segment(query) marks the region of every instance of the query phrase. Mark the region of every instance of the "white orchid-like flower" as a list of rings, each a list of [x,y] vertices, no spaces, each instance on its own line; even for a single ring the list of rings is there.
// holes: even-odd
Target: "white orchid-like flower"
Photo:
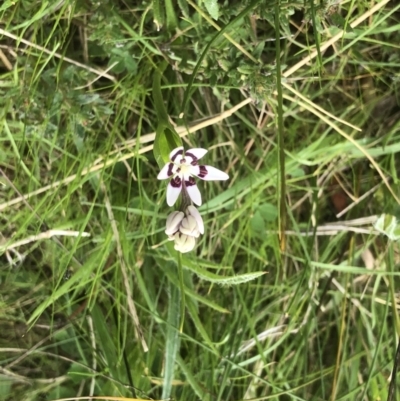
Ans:
[[[193,203],[199,206],[202,204],[201,194],[193,177],[194,176],[206,181],[221,180],[226,180],[230,177],[224,172],[211,166],[198,164],[198,160],[202,158],[209,150],[201,148],[192,148],[185,152],[183,147],[178,147],[169,154],[170,162],[165,165],[156,178],[161,180],[171,178],[167,188],[167,193],[166,197],[168,206],[173,206],[177,200],[182,190],[188,194]]]
[[[192,204],[186,208],[185,214],[181,211],[174,211],[167,217],[165,233],[170,237],[168,239],[175,242],[174,247],[178,252],[185,253],[194,249],[196,243],[196,239],[202,234],[204,234],[204,224],[201,216],[197,209]]]

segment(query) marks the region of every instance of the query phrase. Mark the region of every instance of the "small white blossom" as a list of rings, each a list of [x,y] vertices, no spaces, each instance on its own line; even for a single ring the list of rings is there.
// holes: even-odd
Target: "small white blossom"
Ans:
[[[230,177],[222,171],[211,166],[198,164],[198,160],[204,156],[209,151],[201,148],[193,148],[185,152],[183,146],[173,150],[170,154],[170,162],[165,165],[157,176],[159,180],[171,178],[167,188],[167,205],[173,206],[181,193],[182,189],[187,192],[193,203],[199,206],[202,204],[201,194],[193,177],[195,176],[201,179],[210,181],[215,180],[226,180]]]

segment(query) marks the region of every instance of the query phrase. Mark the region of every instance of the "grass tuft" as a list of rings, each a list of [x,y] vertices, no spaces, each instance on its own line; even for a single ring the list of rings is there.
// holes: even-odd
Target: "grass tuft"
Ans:
[[[4,0],[0,10],[0,401],[113,400],[300,400],[309,401],[382,400],[395,401],[400,395],[396,380],[399,358],[400,319],[398,311],[400,212],[399,170],[400,136],[399,130],[400,4],[388,1],[238,1],[146,0],[142,2]],[[165,204],[165,183],[156,178],[172,144],[209,149],[202,161],[229,173],[229,181],[199,182],[205,231],[192,252],[178,256],[164,232],[166,216],[173,210]]]

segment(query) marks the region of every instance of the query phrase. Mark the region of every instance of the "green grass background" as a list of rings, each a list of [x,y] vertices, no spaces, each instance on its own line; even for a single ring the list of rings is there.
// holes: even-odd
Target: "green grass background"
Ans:
[[[394,400],[399,388],[388,394],[400,327],[399,315],[399,244],[373,230],[374,216],[384,213],[400,217],[399,199],[400,145],[400,5],[395,1],[297,1],[87,0],[4,0],[0,6],[0,401],[41,401],[95,399],[122,400],[137,399],[216,400]],[[200,209],[206,229],[194,252],[178,256],[164,234],[166,216],[172,211],[165,203],[165,183],[156,179],[159,169],[151,149],[160,117],[156,104],[161,101],[186,146],[210,149],[203,161],[230,174],[228,182],[199,182],[204,201]],[[153,80],[161,73],[162,100],[153,93]]]

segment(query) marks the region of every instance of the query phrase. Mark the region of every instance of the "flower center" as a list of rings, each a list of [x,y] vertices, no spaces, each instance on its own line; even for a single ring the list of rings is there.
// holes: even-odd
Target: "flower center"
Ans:
[[[191,166],[187,164],[183,163],[180,166],[180,172],[183,174],[190,174],[190,168]]]

